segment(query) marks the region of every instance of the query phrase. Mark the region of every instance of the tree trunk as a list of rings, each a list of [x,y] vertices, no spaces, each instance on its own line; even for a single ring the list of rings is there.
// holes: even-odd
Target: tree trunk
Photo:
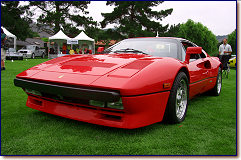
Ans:
[[[56,10],[56,17],[54,23],[55,23],[55,27],[54,29],[55,35],[60,29],[60,16],[59,18],[60,12],[60,5],[57,0],[56,2],[55,0]]]
[[[131,9],[130,13],[131,11],[130,18],[130,22],[134,22],[134,11],[135,13],[134,9],[134,5],[131,5]],[[135,36],[133,32],[129,32],[128,37],[129,38],[134,38]]]

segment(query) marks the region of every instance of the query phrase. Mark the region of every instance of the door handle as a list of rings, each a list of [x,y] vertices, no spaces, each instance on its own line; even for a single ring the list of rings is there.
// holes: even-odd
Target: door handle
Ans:
[[[206,75],[210,72],[207,71],[202,73],[204,74],[202,75]]]

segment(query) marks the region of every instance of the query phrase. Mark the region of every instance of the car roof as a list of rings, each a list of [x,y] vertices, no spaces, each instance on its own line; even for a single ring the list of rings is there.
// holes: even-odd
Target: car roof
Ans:
[[[183,38],[175,37],[137,37],[133,38],[127,38],[130,39],[135,39],[144,38],[148,38],[159,39],[157,38],[164,39],[174,39],[180,41],[187,41],[191,42],[188,40]]]
[[[134,38],[127,38],[130,39],[142,39],[146,38],[149,39],[147,38],[152,39],[172,39],[176,40],[180,42],[188,42],[194,45],[199,46],[194,43],[186,39],[177,37],[136,37]]]

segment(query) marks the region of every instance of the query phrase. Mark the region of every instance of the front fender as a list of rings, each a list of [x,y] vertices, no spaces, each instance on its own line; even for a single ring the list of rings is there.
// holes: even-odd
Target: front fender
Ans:
[[[171,89],[176,76],[181,69],[186,66],[179,61],[175,59],[171,58],[165,58],[157,61],[153,63],[139,72],[134,76],[126,83],[121,91],[122,95],[134,95],[147,94],[161,92],[166,91],[170,91]],[[164,84],[169,84],[169,87],[164,87]]]

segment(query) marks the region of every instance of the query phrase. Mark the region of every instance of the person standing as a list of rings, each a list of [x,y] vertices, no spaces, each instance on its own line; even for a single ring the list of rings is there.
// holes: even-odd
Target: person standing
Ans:
[[[4,49],[5,41],[7,38],[7,37],[2,28],[1,29],[1,70],[5,70],[5,65],[4,61],[6,56],[5,47]]]
[[[227,39],[225,37],[223,40],[223,45],[222,43],[219,47],[219,55],[231,55],[232,51],[231,46],[227,43]]]
[[[222,43],[219,47],[219,58],[223,65],[223,69],[227,69],[228,65],[227,67],[227,64],[231,56],[232,50],[231,46],[227,43],[227,39],[225,37],[223,40],[223,45]]]

